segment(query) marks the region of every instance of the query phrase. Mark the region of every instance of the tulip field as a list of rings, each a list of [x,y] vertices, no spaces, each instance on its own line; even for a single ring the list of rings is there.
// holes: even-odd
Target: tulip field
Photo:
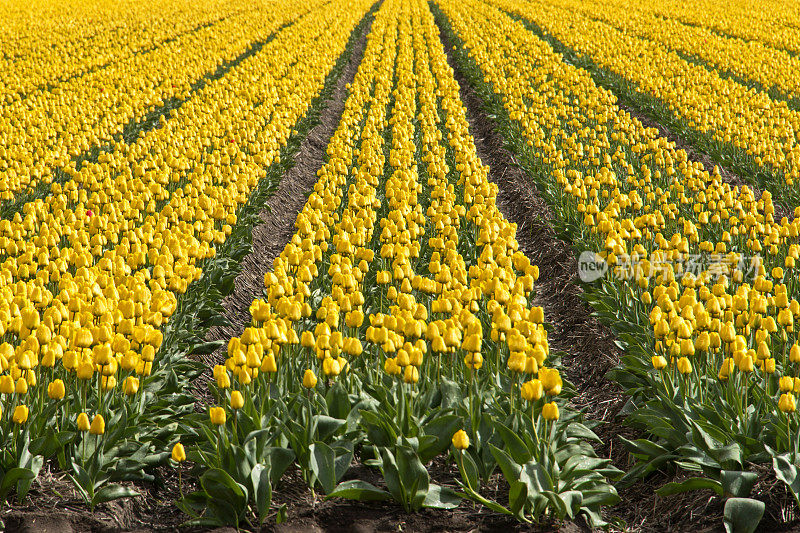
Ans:
[[[0,480],[0,531],[201,530],[230,526],[244,531],[364,530],[664,530],[788,531],[800,525],[800,335],[800,280],[800,5],[793,0],[672,3],[558,0],[158,0],[9,2],[0,5]]]

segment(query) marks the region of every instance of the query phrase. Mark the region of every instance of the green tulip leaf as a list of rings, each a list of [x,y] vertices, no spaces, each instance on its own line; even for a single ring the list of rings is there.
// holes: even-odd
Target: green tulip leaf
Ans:
[[[661,497],[698,490],[708,489],[714,491],[717,495],[722,496],[723,492],[722,484],[718,481],[707,478],[698,477],[694,477],[681,482],[669,482],[654,492]]]
[[[351,480],[339,484],[336,488],[329,493],[326,499],[337,497],[346,499],[362,501],[384,501],[390,499],[391,495],[385,491],[367,482],[359,480]]]
[[[440,486],[435,484],[430,484],[422,506],[427,508],[448,509],[452,509],[457,507],[461,504],[461,499],[456,492],[449,488]]]
[[[757,474],[753,472],[735,471],[723,470],[721,473],[721,482],[723,490],[726,495],[743,498],[748,497],[758,478]]]
[[[729,498],[726,502],[724,508],[724,526],[727,533],[751,533],[755,532],[760,522],[765,510],[765,506],[764,502],[748,498]]]

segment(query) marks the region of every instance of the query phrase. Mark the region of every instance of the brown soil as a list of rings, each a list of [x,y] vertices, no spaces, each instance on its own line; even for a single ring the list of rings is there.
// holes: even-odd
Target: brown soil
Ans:
[[[0,512],[0,531],[32,533],[102,533],[118,531],[163,531],[174,530],[187,519],[172,503],[179,498],[179,483],[177,470],[172,468],[159,468],[156,473],[156,480],[152,483],[137,483],[135,489],[142,495],[98,505],[93,513],[90,512],[64,472],[57,471],[52,465],[46,464],[35,481],[25,501],[17,502]],[[197,489],[189,474],[189,467],[184,465],[182,474],[184,494]]]

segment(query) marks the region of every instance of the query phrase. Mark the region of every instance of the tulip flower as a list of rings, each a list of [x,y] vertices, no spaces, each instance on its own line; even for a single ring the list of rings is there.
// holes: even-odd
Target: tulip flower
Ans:
[[[230,405],[233,410],[241,409],[244,405],[244,399],[242,394],[239,390],[235,390],[231,392]]]
[[[51,399],[59,400],[64,398],[66,392],[65,387],[63,380],[59,379],[55,379],[54,381],[48,384],[48,397]]]
[[[791,413],[795,412],[796,408],[796,401],[794,395],[791,393],[783,393],[779,399],[778,406],[781,411],[785,413]]]
[[[171,458],[178,463],[182,462],[186,460],[186,454],[183,445],[179,442],[173,446],[171,454]]]
[[[523,384],[521,388],[521,393],[523,398],[528,401],[535,401],[541,399],[544,393],[544,388],[542,383],[539,379],[534,379]]]
[[[97,414],[93,419],[89,428],[89,433],[95,435],[99,436],[105,434],[105,421],[102,415]]]
[[[469,438],[467,434],[464,430],[459,430],[452,436],[452,443],[455,448],[459,450],[464,450],[468,448],[470,443]]]
[[[304,374],[303,378],[302,383],[305,388],[310,389],[315,387],[317,383],[317,379],[312,370],[307,369]]]
[[[77,416],[77,427],[79,431],[88,431],[90,428],[90,424],[88,416],[84,411]]]
[[[224,425],[226,422],[226,414],[224,408],[216,406],[218,407],[210,407],[209,413],[210,421],[214,424],[218,426]]]
[[[18,405],[14,410],[12,415],[12,419],[15,424],[21,425],[27,422],[29,415],[29,410],[28,406],[22,405]]]
[[[542,415],[545,420],[552,421],[559,419],[559,408],[555,402],[551,402],[544,405],[542,409]]]

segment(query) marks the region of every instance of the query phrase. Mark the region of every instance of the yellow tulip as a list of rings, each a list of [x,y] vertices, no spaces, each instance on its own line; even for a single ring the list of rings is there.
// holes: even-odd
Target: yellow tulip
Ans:
[[[303,378],[302,383],[304,387],[310,389],[315,387],[317,383],[317,378],[312,370],[307,369],[304,374]]]
[[[14,394],[14,380],[12,376],[6,374],[7,375],[0,376],[0,393],[5,394]]]
[[[416,366],[409,365],[405,367],[404,376],[404,382],[408,384],[413,384],[419,382],[419,372]]]
[[[523,384],[521,388],[521,393],[523,398],[528,401],[534,401],[538,400],[543,397],[544,392],[544,388],[541,381],[537,379],[534,379]]]
[[[338,358],[326,357],[323,361],[323,371],[326,376],[338,376],[341,370],[341,366],[339,362]]]
[[[235,390],[231,392],[230,405],[233,410],[237,410],[241,409],[244,405],[244,399],[242,394],[239,390]]]
[[[452,436],[452,443],[455,448],[459,450],[464,450],[468,448],[470,443],[469,438],[467,434],[464,430],[459,430]]]
[[[796,343],[791,346],[790,352],[790,361],[793,363],[800,363],[800,346]],[[2,392],[2,385],[0,381],[0,392]]]
[[[105,421],[102,415],[97,414],[93,419],[89,428],[90,434],[97,435],[103,435],[105,432]]]
[[[679,372],[685,375],[692,373],[692,367],[691,363],[687,357],[679,357],[677,364],[677,368]]]
[[[545,404],[542,409],[542,416],[547,420],[557,420],[559,417],[559,408],[555,402],[551,402]]]
[[[13,412],[12,418],[13,422],[20,425],[25,423],[28,419],[29,413],[29,408],[24,405],[18,405]]]
[[[796,402],[795,398],[793,394],[788,392],[781,395],[779,399],[778,406],[781,411],[785,413],[792,413],[796,411]]]
[[[225,409],[221,407],[210,407],[209,413],[210,421],[214,424],[219,426],[226,424],[226,416]]]
[[[136,395],[139,389],[140,383],[138,378],[131,376],[129,376],[125,379],[123,387],[123,391],[126,395],[131,396]]]
[[[274,373],[278,371],[275,357],[272,353],[268,353],[263,357],[261,366],[260,368],[261,372]]]
[[[65,386],[63,380],[59,379],[55,379],[54,381],[48,384],[48,395],[50,399],[60,400],[64,398],[65,394]]]
[[[171,456],[173,460],[180,463],[186,460],[186,454],[183,445],[179,442],[174,445],[172,449]]]
[[[87,415],[84,411],[77,416],[77,426],[80,431],[86,431],[90,429],[90,423]]]
[[[94,366],[89,360],[84,360],[78,363],[77,372],[77,377],[82,380],[87,380],[93,377],[94,371]]]

